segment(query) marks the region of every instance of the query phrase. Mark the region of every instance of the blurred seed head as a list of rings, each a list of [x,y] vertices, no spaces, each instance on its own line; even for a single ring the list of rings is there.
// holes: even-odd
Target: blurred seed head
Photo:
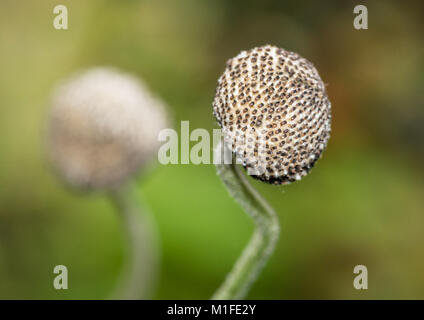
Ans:
[[[225,142],[230,146],[237,159],[242,161],[245,168],[254,170],[254,177],[266,182],[276,184],[285,184],[297,180],[306,175],[320,157],[329,140],[331,128],[331,104],[327,96],[324,84],[312,63],[297,54],[273,46],[267,45],[242,52],[228,61],[224,72],[219,79],[213,106],[216,119],[223,130]]]
[[[52,98],[48,132],[48,147],[51,161],[61,177],[68,183],[75,187],[86,189],[111,189],[118,186],[134,174],[155,155],[159,144],[157,137],[160,130],[166,127],[167,121],[164,103],[152,95],[146,87],[139,80],[132,76],[111,68],[93,68],[64,81],[55,91]]]

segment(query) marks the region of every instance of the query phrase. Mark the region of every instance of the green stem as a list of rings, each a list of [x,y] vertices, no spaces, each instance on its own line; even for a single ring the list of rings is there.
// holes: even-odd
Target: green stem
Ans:
[[[153,219],[147,210],[140,205],[138,199],[135,184],[128,184],[109,193],[110,198],[119,211],[123,224],[124,232],[127,238],[127,260],[115,293],[110,297],[113,299],[133,299],[148,298],[155,284],[156,276],[159,266],[159,260],[158,239]]]
[[[279,222],[274,210],[260,195],[251,185],[242,171],[238,168],[233,158],[232,164],[216,164],[217,171],[228,191],[237,201],[241,206],[252,218],[255,224],[255,229],[252,238],[221,286],[215,293],[211,299],[218,300],[241,299],[245,297],[249,289],[260,273],[273,251],[279,235]]]

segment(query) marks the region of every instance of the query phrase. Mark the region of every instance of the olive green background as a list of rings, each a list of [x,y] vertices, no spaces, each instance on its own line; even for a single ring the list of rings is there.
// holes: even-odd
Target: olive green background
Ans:
[[[0,0],[0,298],[104,299],[115,286],[124,257],[124,239],[117,214],[108,199],[98,194],[78,194],[64,187],[51,171],[46,160],[44,145],[45,123],[49,95],[57,82],[75,71],[94,66],[115,66],[139,76],[168,103],[177,130],[181,120],[190,120],[190,128],[217,128],[211,107],[217,79],[225,67],[226,60],[245,49],[269,43],[299,53],[314,63],[326,84],[333,109],[332,137],[326,151],[311,173],[301,181],[282,188],[252,181],[276,209],[281,220],[282,234],[274,255],[248,297],[254,299],[319,299],[424,298],[424,173],[423,168],[424,88],[424,3],[420,1],[366,1],[369,12],[369,30],[353,29],[353,8],[361,1],[198,1],[81,1],[56,0],[30,1]],[[139,192],[154,213],[159,226],[162,250],[160,279],[154,299],[207,299],[219,285],[248,240],[253,226],[249,219],[229,196],[216,175],[213,165],[157,165],[138,179]],[[359,264],[367,265],[369,274],[369,290],[360,292],[353,288],[353,267]],[[53,266],[65,264],[69,270],[69,290],[53,290]],[[53,8],[59,4],[67,5],[69,12],[69,30],[53,29]]]

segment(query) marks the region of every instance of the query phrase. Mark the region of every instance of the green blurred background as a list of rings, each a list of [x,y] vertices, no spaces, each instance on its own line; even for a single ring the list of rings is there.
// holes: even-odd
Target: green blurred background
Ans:
[[[282,235],[275,253],[249,295],[251,299],[356,298],[424,298],[424,172],[423,168],[424,102],[424,1],[366,1],[369,13],[369,30],[353,29],[353,8],[361,1],[201,1],[197,0],[123,1],[30,1],[0,0],[0,298],[103,299],[115,287],[124,258],[124,242],[119,220],[110,202],[104,196],[75,194],[62,186],[47,165],[43,143],[49,94],[57,82],[77,70],[93,66],[115,66],[142,77],[169,105],[177,129],[181,120],[190,120],[190,128],[216,128],[211,106],[217,79],[223,70],[227,59],[248,48],[269,43],[299,53],[314,63],[325,82],[333,107],[333,131],[327,151],[309,176],[289,186],[277,187],[252,181],[277,210],[281,221]],[[207,299],[219,285],[249,239],[253,226],[249,219],[229,196],[216,175],[213,165],[158,165],[138,182],[141,193],[158,220],[162,245],[162,266],[155,299]],[[369,289],[360,291],[353,289],[353,267],[359,264],[367,265],[369,274]],[[53,266],[65,264],[69,271],[69,290],[53,290]],[[69,13],[69,30],[54,30],[52,9],[59,4],[67,5]]]

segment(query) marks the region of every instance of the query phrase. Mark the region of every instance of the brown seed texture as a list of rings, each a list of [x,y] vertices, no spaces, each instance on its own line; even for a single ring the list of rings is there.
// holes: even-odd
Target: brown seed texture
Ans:
[[[319,159],[329,140],[331,128],[331,104],[326,93],[324,84],[312,63],[297,54],[273,46],[267,45],[242,52],[228,61],[225,71],[219,79],[213,106],[216,119],[223,130],[225,141],[237,158],[253,177],[272,184],[284,184],[299,180],[308,173],[315,163]]]

